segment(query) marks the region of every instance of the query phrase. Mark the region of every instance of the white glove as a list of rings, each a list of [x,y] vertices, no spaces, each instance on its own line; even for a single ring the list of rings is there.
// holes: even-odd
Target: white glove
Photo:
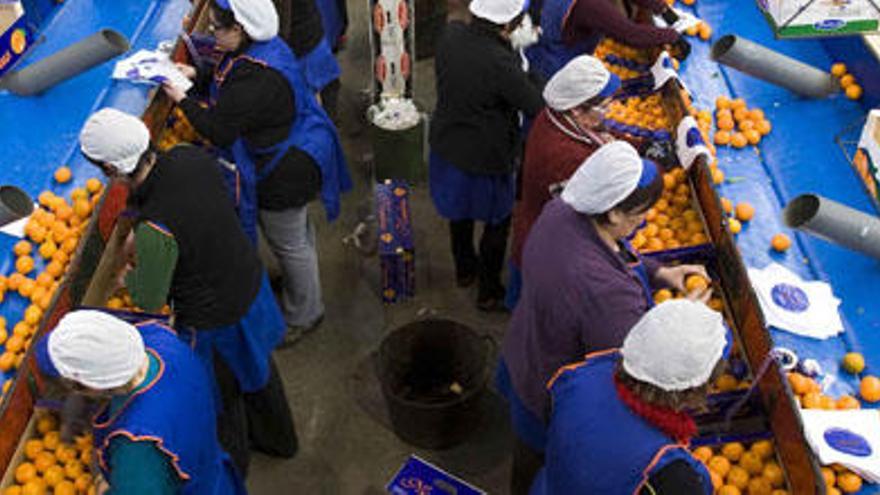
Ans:
[[[687,170],[696,162],[699,157],[704,157],[707,162],[711,160],[711,154],[706,146],[696,121],[692,116],[686,116],[678,123],[676,138],[676,151],[679,161],[683,168]]]
[[[671,10],[678,16],[678,19],[671,27],[662,16],[654,15],[653,19],[655,26],[662,28],[671,28],[680,34],[697,25],[702,21],[691,13],[672,8]]]
[[[511,46],[516,50],[521,50],[537,43],[541,33],[540,27],[534,26],[530,17],[527,13],[519,25],[511,32],[510,37]]]
[[[673,78],[678,80],[678,75],[673,66],[672,58],[667,51],[663,50],[660,54],[650,70],[654,81],[654,86],[653,88],[655,91],[662,87],[668,80]]]

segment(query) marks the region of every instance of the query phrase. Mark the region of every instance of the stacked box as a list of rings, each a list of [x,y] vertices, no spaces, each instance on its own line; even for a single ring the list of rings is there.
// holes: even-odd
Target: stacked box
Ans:
[[[382,301],[387,304],[401,302],[414,296],[415,286],[414,248],[409,201],[410,188],[405,181],[395,180],[387,180],[375,186],[375,191],[378,225],[378,250],[380,262]]]
[[[819,1],[779,0],[756,0],[778,38],[818,37],[847,35],[877,32],[880,13],[872,0],[841,0]]]
[[[27,26],[24,9],[19,1],[0,1],[0,76],[16,64],[33,40],[33,35]]]

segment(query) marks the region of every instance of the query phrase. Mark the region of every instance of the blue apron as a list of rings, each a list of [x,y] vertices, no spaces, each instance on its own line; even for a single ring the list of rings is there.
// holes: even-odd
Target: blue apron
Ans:
[[[191,346],[213,376],[213,361],[215,352],[231,370],[235,376],[243,392],[252,392],[262,389],[268,381],[271,353],[280,343],[287,328],[269,283],[268,277],[264,272],[259,292],[244,317],[237,324],[216,328],[178,328],[182,340]],[[215,387],[215,397],[219,397],[219,392],[216,388],[216,382],[212,381]]]
[[[495,383],[498,391],[508,402],[512,428],[518,439],[537,452],[544,452],[546,440],[546,424],[528,409],[517,394],[512,384],[508,368],[502,355],[496,369]]]
[[[574,58],[580,55],[592,53],[601,38],[597,35],[578,41],[573,45],[569,45],[563,42],[563,32],[566,21],[577,0],[545,0],[541,15],[541,23],[542,34],[537,44],[531,46],[526,49],[526,54],[529,60],[531,70],[538,71],[547,81],[561,68]]]
[[[110,418],[106,409],[94,419],[94,439],[100,467],[106,479],[110,479],[106,450],[114,437],[123,436],[136,441],[153,441],[160,450],[168,456],[169,461],[183,482],[181,494],[204,495],[246,494],[246,490],[229,457],[221,448],[217,439],[216,418],[210,391],[205,385],[211,380],[191,351],[179,341],[173,330],[159,323],[147,321],[136,325],[143,338],[146,349],[160,362],[160,369],[153,382],[134,394],[125,405]]]
[[[340,37],[342,36],[345,25],[343,18],[336,0],[317,0],[316,5],[320,13],[321,17],[324,34],[324,38],[330,47],[336,49]]]
[[[552,495],[590,493],[611,495],[636,494],[650,477],[674,461],[683,460],[700,475],[706,495],[714,493],[708,469],[692,456],[685,445],[679,444],[630,410],[619,398],[613,380],[613,373],[620,356],[618,351],[612,350],[588,356],[583,364],[562,373],[552,385],[553,411],[547,433],[546,462],[532,486],[531,495]]]
[[[647,272],[647,268],[644,263],[642,256],[634,249],[628,241],[623,241],[622,243],[624,247],[636,261],[627,263],[627,265],[634,273],[643,290],[643,293],[647,303],[647,309],[649,310],[655,306],[653,295],[653,291],[650,282],[650,278]]]
[[[267,148],[253,149],[242,138],[238,138],[226,155],[236,164],[236,174],[227,176],[237,194],[239,215],[245,232],[256,241],[257,205],[256,183],[271,174],[289,148],[294,147],[308,154],[316,163],[321,173],[322,183],[320,195],[329,221],[336,220],[340,211],[340,193],[352,189],[352,183],[337,132],[332,122],[316,101],[304,78],[303,71],[289,47],[277,36],[268,41],[252,43],[245,54],[234,57],[226,57],[217,66],[210,89],[211,102],[216,102],[223,83],[238,61],[247,60],[278,71],[283,75],[291,87],[296,107],[296,118],[285,140]],[[273,154],[271,160],[262,167],[258,173],[256,169],[255,156]]]
[[[312,93],[317,93],[330,83],[340,77],[341,71],[327,40],[322,38],[316,47],[302,58],[301,61],[306,82]]]

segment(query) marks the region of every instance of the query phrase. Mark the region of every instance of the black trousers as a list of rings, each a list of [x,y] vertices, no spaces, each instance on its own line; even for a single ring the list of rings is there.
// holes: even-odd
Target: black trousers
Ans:
[[[504,288],[501,282],[501,275],[504,263],[511,221],[509,216],[497,224],[485,223],[479,244],[479,255],[474,247],[474,238],[475,220],[450,221],[450,228],[451,246],[456,269],[456,275],[459,281],[476,276],[479,283],[479,299],[498,298],[504,298]]]
[[[321,105],[325,111],[337,127],[339,126],[338,113],[338,100],[341,87],[341,83],[339,77],[333,81],[329,83],[320,91]]]
[[[251,449],[276,457],[292,458],[298,450],[298,441],[292,415],[274,359],[270,359],[270,375],[266,386],[256,392],[243,393],[232,371],[216,353],[214,359],[215,374],[221,397],[222,409],[218,419],[218,437],[222,447],[228,452],[243,478],[247,476],[250,460]]]
[[[531,486],[537,473],[544,464],[545,460],[543,453],[537,452],[523,442],[514,434],[514,441],[513,462],[511,480],[511,495],[528,495]]]

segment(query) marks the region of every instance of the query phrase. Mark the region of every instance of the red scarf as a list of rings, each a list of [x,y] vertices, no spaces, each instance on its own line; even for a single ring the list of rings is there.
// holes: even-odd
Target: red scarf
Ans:
[[[629,389],[615,376],[614,378],[615,386],[618,396],[630,410],[661,430],[667,435],[673,438],[680,443],[688,443],[697,432],[696,423],[688,413],[676,411],[672,409],[653,405],[645,402]]]

